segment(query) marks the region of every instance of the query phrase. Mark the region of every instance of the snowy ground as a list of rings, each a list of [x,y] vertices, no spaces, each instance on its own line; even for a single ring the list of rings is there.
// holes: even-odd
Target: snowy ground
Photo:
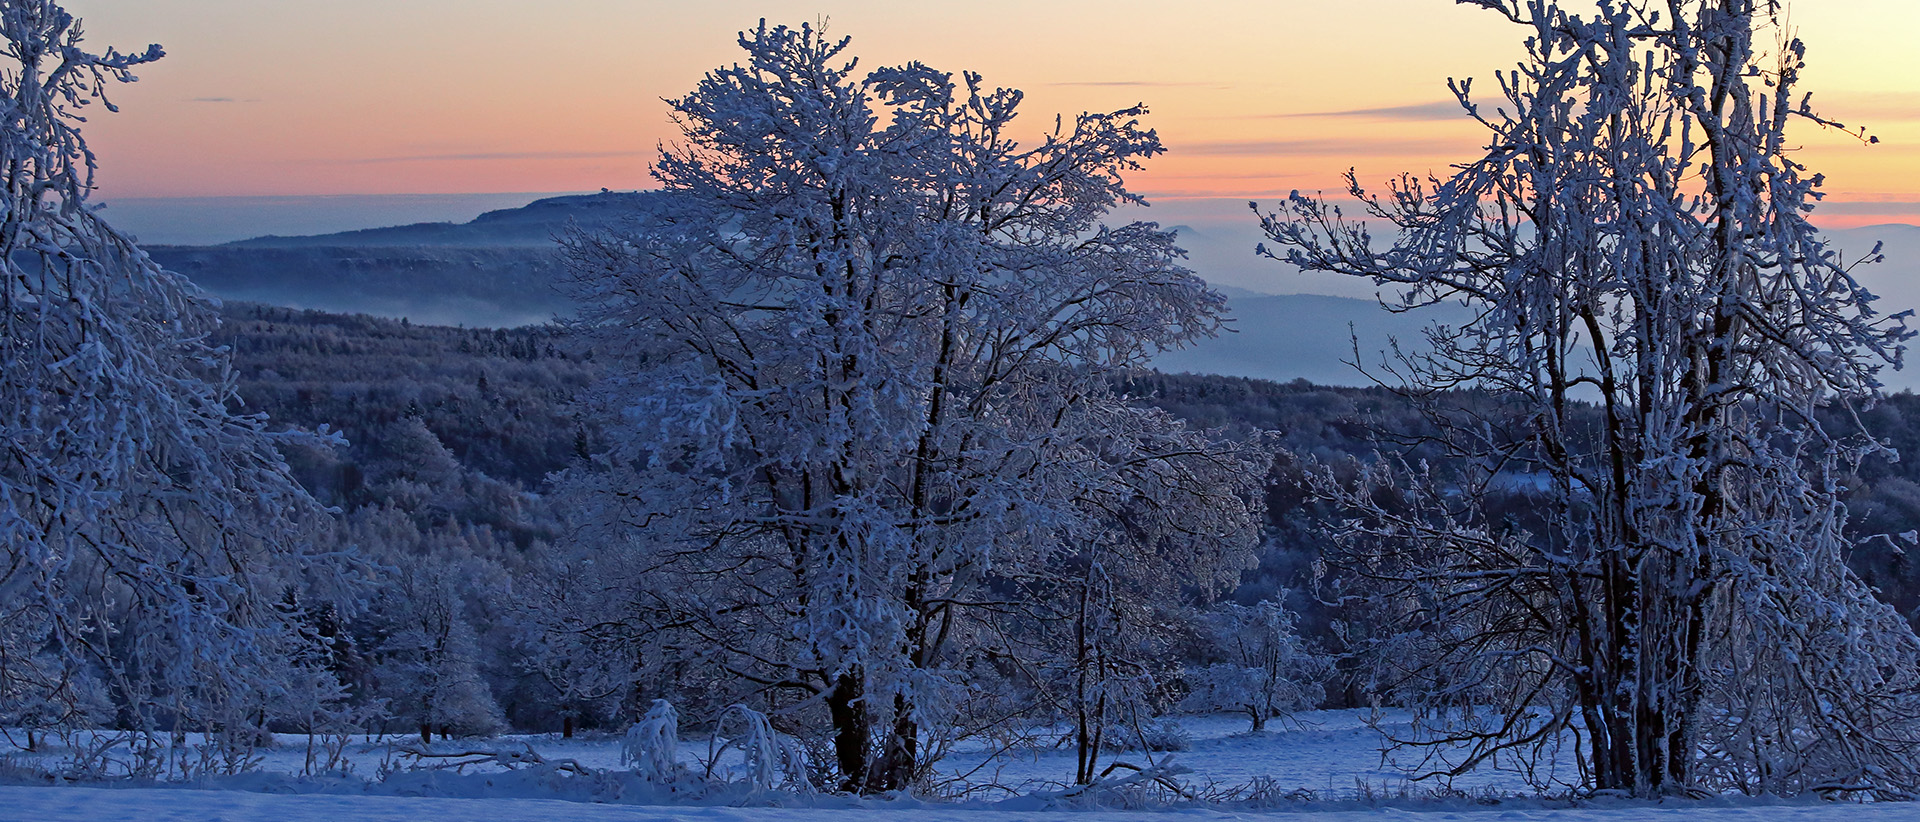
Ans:
[[[1018,812],[893,805],[870,811],[597,805],[530,799],[469,799],[324,795],[293,795],[193,790],[0,787],[0,818],[22,822],[472,822],[665,822],[842,822],[869,814],[878,822],[1025,822],[1138,822],[1152,817],[1130,812]],[[1569,809],[1512,806],[1424,810],[1357,810],[1262,813],[1253,812],[1181,811],[1173,815],[1182,822],[1212,822],[1230,820],[1271,820],[1275,822],[1378,822],[1390,819],[1416,822],[1541,820],[1549,822],[1882,822],[1920,820],[1920,807],[1901,805],[1868,806],[1798,803],[1787,805],[1649,805]]]
[[[1302,788],[1323,796],[1348,797],[1360,792],[1389,795],[1442,787],[1471,792],[1528,793],[1531,787],[1516,773],[1488,770],[1445,781],[1409,782],[1409,773],[1418,769],[1419,761],[1406,753],[1383,757],[1383,736],[1369,724],[1365,711],[1315,711],[1272,722],[1264,733],[1249,734],[1247,718],[1238,715],[1190,716],[1178,720],[1192,741],[1190,750],[1149,754],[1137,751],[1102,753],[1102,763],[1121,762],[1144,767],[1169,762],[1188,770],[1185,779],[1202,784],[1241,785],[1262,779],[1284,792]],[[941,793],[989,799],[1064,787],[1076,769],[1074,750],[1064,746],[1028,747],[988,756],[989,742],[964,742],[941,763]],[[552,734],[434,743],[435,750],[530,746],[548,761],[570,759],[593,769],[620,769],[620,739],[605,734],[566,740]],[[262,751],[259,770],[272,774],[299,775],[306,759],[307,741],[303,736],[281,735],[276,746]],[[356,776],[370,778],[393,759],[394,743],[416,743],[410,735],[373,743],[357,739],[346,750]],[[710,741],[688,732],[681,745],[681,760],[698,768],[709,755]],[[38,757],[14,756],[17,762],[60,757],[62,752],[51,751]],[[1405,717],[1389,715],[1389,726]],[[1552,783],[1552,773],[1535,774]]]
[[[1531,792],[1527,782],[1516,773],[1489,770],[1450,780],[1410,784],[1409,774],[1420,769],[1419,759],[1408,753],[1384,754],[1382,733],[1370,726],[1365,711],[1317,711],[1301,713],[1289,721],[1274,721],[1262,734],[1248,734],[1249,722],[1243,715],[1185,716],[1179,721],[1193,740],[1190,750],[1150,755],[1157,762],[1168,760],[1189,770],[1188,780],[1241,786],[1257,779],[1273,781],[1282,790],[1304,789],[1328,796],[1349,796],[1359,791],[1390,794],[1445,786],[1464,791]],[[975,785],[1000,784],[1024,793],[1072,778],[1075,767],[1074,751],[1065,747],[1005,753],[988,762],[977,745],[967,745],[942,763],[942,770]],[[1148,765],[1147,753],[1104,753],[1101,761]],[[1385,715],[1383,728],[1405,728],[1406,716]],[[1549,782],[1572,780],[1572,772],[1535,774]]]
[[[204,791],[181,788],[0,787],[0,822],[167,820],[326,822],[374,820],[515,822],[519,820],[709,820],[716,822],[827,822],[867,814],[912,822],[958,822],[962,820],[1059,819],[1086,822],[1144,818],[1137,812],[1032,810],[1048,804],[1028,797],[1003,802],[1009,791],[977,788],[994,784],[1024,795],[1058,788],[1074,769],[1071,749],[1026,750],[987,761],[980,745],[966,746],[945,761],[943,773],[966,781],[944,785],[942,794],[969,796],[967,803],[865,803],[871,810],[852,810],[844,799],[822,798],[817,808],[692,807],[601,804],[554,799],[558,792],[508,776],[454,784],[390,782],[366,793],[356,780],[297,781],[306,750],[304,737],[285,737],[262,758],[258,773],[223,783],[245,790]],[[1920,804],[1869,806],[1808,801],[1779,805],[1747,801],[1557,808],[1539,800],[1511,799],[1483,808],[1470,799],[1407,801],[1434,788],[1449,787],[1470,796],[1527,794],[1526,782],[1511,772],[1479,772],[1445,783],[1410,783],[1402,763],[1383,759],[1380,733],[1368,726],[1361,711],[1311,712],[1259,735],[1247,734],[1243,717],[1186,717],[1180,722],[1193,740],[1191,750],[1170,754],[1191,786],[1240,786],[1263,781],[1280,794],[1298,787],[1314,793],[1314,803],[1279,801],[1274,812],[1227,812],[1182,808],[1175,815],[1184,820],[1244,819],[1373,820],[1397,816],[1420,820],[1560,820],[1567,822],[1670,820],[1920,820]],[[502,738],[476,746],[533,746],[548,762],[567,759],[597,770],[619,769],[619,740],[606,737],[569,740],[541,736]],[[349,750],[357,776],[370,777],[394,762],[391,745],[357,740]],[[681,754],[691,765],[706,757],[708,743],[702,739],[685,741]],[[1145,753],[1108,753],[1106,760],[1149,765]],[[1354,797],[1385,798],[1384,808],[1353,802]],[[30,761],[16,754],[9,763],[17,767]]]

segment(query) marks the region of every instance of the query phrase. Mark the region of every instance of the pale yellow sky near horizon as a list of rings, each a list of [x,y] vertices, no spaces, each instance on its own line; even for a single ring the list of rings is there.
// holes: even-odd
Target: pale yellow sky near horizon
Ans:
[[[1492,93],[1492,73],[1513,65],[1524,31],[1485,11],[1438,0],[1281,0],[1169,4],[1108,0],[925,2],[870,0],[658,2],[651,0],[334,0],[67,0],[96,49],[162,43],[170,54],[113,97],[124,111],[96,116],[86,129],[102,159],[105,197],[507,192],[647,188],[646,166],[671,129],[661,97],[683,95],[707,69],[736,60],[735,33],[762,18],[791,25],[826,18],[868,67],[918,60],[948,71],[977,70],[991,83],[1026,90],[1025,116],[1036,135],[1055,115],[1145,103],[1170,152],[1130,183],[1153,198],[1269,198],[1293,189],[1330,189],[1349,165],[1366,180],[1437,169],[1475,155],[1481,137],[1472,124],[1445,109],[1447,77],[1479,77],[1483,94]],[[1920,49],[1920,3],[1915,0],[1798,0],[1791,20],[1811,49],[1805,87],[1823,111],[1882,138],[1871,148],[1839,134],[1803,129],[1801,160],[1829,177],[1828,224],[1920,220]]]

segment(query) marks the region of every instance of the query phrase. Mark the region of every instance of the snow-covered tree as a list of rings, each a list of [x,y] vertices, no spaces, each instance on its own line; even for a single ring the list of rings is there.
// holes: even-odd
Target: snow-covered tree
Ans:
[[[1395,631],[1374,641],[1382,687],[1416,703],[1426,720],[1414,742],[1469,752],[1438,767],[1453,772],[1507,754],[1538,754],[1572,743],[1588,786],[1643,795],[1726,789],[1779,792],[1868,790],[1904,796],[1919,788],[1920,642],[1847,568],[1839,476],[1877,444],[1855,432],[1824,430],[1815,409],[1876,399],[1880,367],[1898,363],[1907,332],[1899,317],[1886,317],[1808,220],[1821,180],[1790,157],[1789,126],[1835,127],[1812,113],[1799,87],[1805,48],[1787,29],[1782,5],[1768,0],[1617,0],[1579,16],[1545,0],[1469,0],[1522,26],[1529,57],[1500,78],[1498,105],[1475,101],[1466,82],[1454,86],[1464,110],[1490,131],[1488,152],[1445,179],[1401,179],[1384,198],[1350,191],[1395,231],[1389,248],[1327,201],[1296,195],[1264,223],[1281,256],[1305,269],[1369,277],[1403,298],[1395,309],[1458,299],[1475,310],[1473,321],[1429,333],[1433,354],[1398,361],[1413,393],[1464,385],[1490,392],[1511,414],[1437,413],[1448,445],[1475,463],[1463,477],[1386,463],[1352,484],[1322,484],[1353,518],[1339,528],[1354,588]],[[1531,503],[1497,516],[1489,503],[1503,494]]]
[[[1146,463],[1109,487],[1081,497],[1082,526],[1032,563],[998,569],[994,586],[1009,591],[986,628],[996,652],[1038,678],[1033,697],[1047,707],[1034,718],[1071,724],[1076,755],[1075,782],[1086,785],[1102,776],[1102,753],[1138,743],[1149,720],[1170,706],[1171,689],[1181,673],[1175,648],[1192,621],[1191,599],[1215,596],[1237,584],[1249,560],[1248,544],[1219,539],[1222,530],[1240,527],[1245,510],[1229,500],[1258,492],[1268,458],[1264,439],[1243,443],[1242,459]],[[1180,430],[1169,415],[1129,413],[1098,427],[1105,439],[1131,449],[1160,429]]]
[[[478,631],[488,615],[479,612],[496,601],[509,599],[506,575],[485,551],[484,529],[451,526],[422,533],[405,513],[392,509],[358,511],[346,524],[345,535],[384,567],[364,618],[356,626],[360,646],[372,661],[368,696],[384,704],[386,713],[430,743],[434,731],[443,736],[487,736],[504,730],[507,725],[484,672],[485,660]]]
[[[961,682],[956,663],[998,601],[992,576],[1045,562],[1108,530],[1106,501],[1158,496],[1167,485],[1216,469],[1236,483],[1210,489],[1184,517],[1209,551],[1245,565],[1255,540],[1261,449],[1222,445],[1114,394],[1109,376],[1142,365],[1150,354],[1214,332],[1224,300],[1180,264],[1171,233],[1144,222],[1110,228],[1099,221],[1116,204],[1138,202],[1121,179],[1163,148],[1135,109],[1070,118],[1026,147],[1010,131],[1022,94],[914,64],[857,73],[841,39],[765,24],[740,36],[746,62],[710,72],[690,95],[670,102],[683,137],[665,148],[653,171],[667,191],[626,230],[574,234],[565,245],[583,319],[601,361],[620,361],[600,396],[615,446],[597,471],[576,471],[567,485],[591,504],[578,538],[642,553],[653,581],[633,593],[738,685],[825,707],[845,790],[900,790],[926,772],[925,732],[937,732]]]
[[[95,726],[112,717],[112,704],[95,668],[85,660],[44,647],[48,629],[43,616],[9,610],[4,628],[0,628],[0,660],[7,666],[0,678],[0,724],[11,742],[26,751],[38,750],[46,733],[60,729]]]
[[[654,674],[663,641],[671,642],[670,632],[661,632],[649,613],[635,611],[650,599],[642,593],[650,587],[649,574],[624,552],[600,551],[586,545],[543,546],[518,581],[512,616],[525,667],[543,682],[556,700],[564,736],[571,736],[578,720],[594,714],[611,714],[630,721],[641,717],[651,703],[641,701],[640,694]],[[710,694],[716,704],[728,704],[729,694]],[[697,662],[696,655],[676,654],[680,662]],[[700,689],[701,683],[684,682],[690,692]],[[683,692],[672,695],[686,702]]]
[[[1207,661],[1188,670],[1186,679],[1190,690],[1182,706],[1191,711],[1234,711],[1249,715],[1253,733],[1263,731],[1268,720],[1317,706],[1325,697],[1324,682],[1332,670],[1329,659],[1311,647],[1295,630],[1295,616],[1276,601],[1263,601],[1249,607],[1224,602],[1201,617]]]
[[[317,556],[307,536],[320,511],[290,476],[262,417],[239,414],[226,352],[206,342],[218,320],[211,299],[155,263],[88,205],[96,161],[79,132],[88,108],[110,109],[107,88],[163,54],[157,45],[137,54],[86,52],[78,23],[53,0],[0,1],[0,234],[0,544],[0,691],[13,699],[25,689],[81,718],[98,685],[137,730],[256,721],[310,638],[301,631],[303,605],[343,593],[337,567]]]

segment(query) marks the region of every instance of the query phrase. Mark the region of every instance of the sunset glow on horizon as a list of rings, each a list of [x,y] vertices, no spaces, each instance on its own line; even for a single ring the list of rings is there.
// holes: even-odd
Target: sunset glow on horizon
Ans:
[[[1515,64],[1524,31],[1485,11],[1438,0],[1224,2],[1180,7],[1133,2],[974,3],[794,2],[689,4],[622,0],[572,0],[536,5],[512,0],[357,0],[288,4],[241,0],[72,0],[95,49],[162,43],[170,54],[113,97],[122,113],[93,115],[87,130],[102,161],[102,195],[108,198],[553,191],[645,188],[657,144],[675,136],[662,98],[684,95],[709,68],[736,61],[735,33],[762,18],[791,25],[825,19],[868,67],[918,60],[946,71],[979,70],[989,83],[1026,90],[1025,117],[1035,139],[1059,115],[1145,103],[1169,151],[1129,184],[1152,198],[1274,198],[1294,189],[1332,190],[1350,165],[1366,183],[1407,172],[1436,172],[1477,155],[1484,133],[1449,101],[1448,77],[1477,77],[1476,99],[1494,100],[1493,73]],[[1824,225],[1920,221],[1920,55],[1906,46],[1920,31],[1920,5],[1904,0],[1801,0],[1791,20],[1811,49],[1805,85],[1821,111],[1880,137],[1879,145],[1807,126],[1797,158],[1828,178]]]

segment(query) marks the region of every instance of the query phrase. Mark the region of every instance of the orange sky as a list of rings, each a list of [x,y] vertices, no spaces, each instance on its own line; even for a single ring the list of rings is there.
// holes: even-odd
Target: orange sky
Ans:
[[[1170,150],[1132,185],[1158,198],[1255,197],[1332,187],[1343,169],[1356,164],[1366,180],[1472,157],[1480,135],[1460,118],[1439,110],[1448,76],[1489,77],[1518,57],[1517,30],[1486,12],[1439,0],[1279,0],[1175,4],[1097,0],[979,0],[975,2],[656,0],[68,0],[96,47],[164,43],[171,55],[116,95],[123,113],[97,117],[87,129],[102,160],[105,197],[562,191],[644,187],[654,145],[670,136],[661,97],[684,94],[707,68],[735,60],[734,32],[764,16],[790,24],[827,17],[869,67],[917,59],[950,71],[978,69],[993,83],[1027,90],[1026,114],[1037,132],[1057,114],[1145,103]],[[1807,128],[1801,158],[1826,175],[1835,204],[1823,211],[1824,223],[1920,222],[1920,49],[1920,3],[1913,0],[1799,0],[1793,21],[1812,48],[1807,88],[1832,117],[1865,124],[1884,141],[1873,147]]]

